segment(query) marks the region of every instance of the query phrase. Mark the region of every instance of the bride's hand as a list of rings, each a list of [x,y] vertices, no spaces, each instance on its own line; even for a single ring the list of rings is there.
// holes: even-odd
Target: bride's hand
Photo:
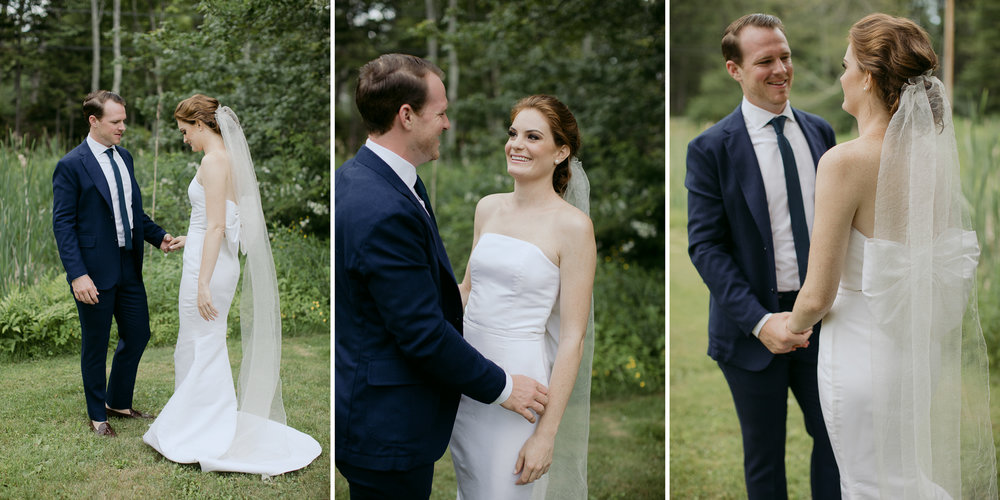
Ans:
[[[521,475],[515,483],[519,485],[528,484],[538,479],[548,471],[553,457],[554,437],[541,436],[536,432],[531,435],[519,451],[514,473]]]
[[[176,236],[169,242],[168,251],[171,252],[180,249],[184,247],[186,242],[186,236]]]
[[[197,304],[200,315],[207,321],[212,321],[217,318],[218,312],[214,307],[212,303],[211,293],[209,287],[205,286],[199,285],[198,289]]]

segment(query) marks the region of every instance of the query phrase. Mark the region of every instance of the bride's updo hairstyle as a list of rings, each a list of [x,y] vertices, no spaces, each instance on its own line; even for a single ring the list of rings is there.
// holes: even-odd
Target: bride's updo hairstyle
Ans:
[[[938,62],[929,37],[925,30],[909,19],[878,13],[864,17],[851,27],[848,38],[861,69],[871,74],[877,94],[892,115],[897,110],[903,85],[910,79],[935,70]],[[937,120],[943,114],[943,110],[934,109],[934,115]],[[931,82],[924,82],[929,88]]]
[[[196,121],[201,121],[214,132],[221,135],[221,132],[215,118],[215,113],[219,106],[219,102],[217,99],[200,94],[196,94],[181,101],[177,106],[173,114],[174,119],[193,125],[196,124]]]
[[[556,98],[548,95],[533,95],[522,99],[515,104],[511,111],[510,117],[511,123],[519,113],[526,109],[535,109],[541,113],[549,125],[553,135],[554,141],[557,146],[568,146],[570,150],[569,156],[556,166],[552,181],[555,191],[561,195],[564,194],[571,177],[570,162],[576,156],[581,144],[579,129],[574,116],[567,106]]]

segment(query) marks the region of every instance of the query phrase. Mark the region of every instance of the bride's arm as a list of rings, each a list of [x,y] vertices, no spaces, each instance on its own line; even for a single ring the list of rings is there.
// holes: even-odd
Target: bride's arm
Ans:
[[[207,226],[203,244],[198,281],[198,293],[197,302],[199,311],[202,317],[207,320],[214,320],[219,315],[211,300],[210,284],[224,235],[226,219],[226,195],[230,181],[228,161],[223,157],[212,154],[206,154],[202,161],[199,176],[199,180],[205,190],[206,206],[206,220]]]
[[[858,155],[858,144],[848,142],[829,150],[821,159],[817,167],[815,197],[815,212],[806,279],[796,299],[792,314],[788,319],[787,328],[793,332],[801,332],[809,329],[828,313],[836,297],[846,255],[852,225],[867,179],[863,158]]]
[[[559,343],[549,383],[549,401],[533,433],[521,448],[515,466],[515,473],[520,473],[518,484],[529,483],[537,479],[548,470],[552,460],[555,436],[572,392],[580,365],[590,310],[596,262],[596,247],[592,222],[581,213],[567,228],[560,253],[560,320]]]

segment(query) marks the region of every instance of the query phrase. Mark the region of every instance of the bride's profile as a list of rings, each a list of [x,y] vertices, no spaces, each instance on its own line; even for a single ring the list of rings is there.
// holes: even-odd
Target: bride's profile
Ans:
[[[272,476],[306,467],[322,450],[316,439],[286,425],[279,375],[281,339],[281,323],[274,265],[253,164],[237,114],[212,97],[196,94],[178,104],[173,115],[186,144],[205,155],[188,188],[191,210],[188,234],[174,239],[172,249],[184,247],[183,268],[178,298],[179,328],[175,354],[175,391],[142,439],[166,458],[177,463],[199,463],[203,471],[232,471]],[[234,386],[226,345],[227,317],[240,276],[239,248],[246,254],[240,310],[242,354],[238,390]]]
[[[815,214],[807,276],[786,326],[790,332],[804,332],[822,318],[817,377],[823,414],[840,471],[843,498],[997,498],[995,456],[990,419],[986,349],[978,317],[975,274],[980,251],[962,193],[954,125],[944,84],[932,74],[938,62],[927,32],[908,19],[873,13],[854,24],[849,33],[841,80],[844,96],[843,109],[857,119],[859,137],[828,150],[817,167]]]

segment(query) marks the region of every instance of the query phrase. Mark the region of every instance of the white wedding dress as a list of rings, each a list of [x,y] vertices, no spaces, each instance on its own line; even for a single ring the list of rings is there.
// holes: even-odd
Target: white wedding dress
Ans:
[[[187,188],[192,210],[183,257],[183,268],[179,293],[179,330],[175,353],[175,391],[142,439],[169,460],[180,463],[200,463],[202,470],[252,473],[273,476],[305,467],[321,453],[321,446],[312,437],[283,424],[237,410],[237,399],[226,343],[227,317],[240,276],[239,249],[240,207],[232,201],[226,201],[226,230],[210,285],[213,304],[219,313],[217,320],[207,321],[200,316],[197,306],[197,285],[206,226],[205,190],[195,178]]]
[[[464,338],[475,348],[510,374],[522,374],[548,385],[557,346],[558,324],[557,308],[560,284],[559,269],[535,244],[504,235],[486,232],[480,238],[470,257],[471,291],[464,317]],[[529,485],[515,485],[518,475],[513,473],[519,451],[536,427],[521,416],[498,405],[484,404],[462,395],[450,444],[458,486],[458,500],[502,500],[544,498],[549,474]]]
[[[959,365],[944,355],[958,338],[969,293],[965,283],[973,282],[979,250],[974,232],[951,229],[938,236],[932,246],[929,269],[916,269],[899,243],[869,238],[852,227],[837,298],[822,324],[817,376],[821,405],[828,433],[840,471],[842,497],[848,499],[872,499],[898,497],[945,499],[960,498],[961,485],[956,483],[958,464],[922,463],[918,451],[934,444],[938,459],[959,445],[957,416],[939,416],[932,403],[911,405],[907,396],[898,394],[904,383],[914,379],[927,380],[938,401],[959,390],[961,377],[952,373]],[[924,274],[935,289],[928,306],[933,323],[927,326],[932,335],[924,345],[906,331],[901,338],[898,326],[906,320],[907,277]],[[955,435],[937,429],[949,438],[935,443],[918,442],[920,422],[927,418],[934,426],[955,426]],[[911,350],[925,350],[919,358],[925,360],[914,367],[909,364]]]

